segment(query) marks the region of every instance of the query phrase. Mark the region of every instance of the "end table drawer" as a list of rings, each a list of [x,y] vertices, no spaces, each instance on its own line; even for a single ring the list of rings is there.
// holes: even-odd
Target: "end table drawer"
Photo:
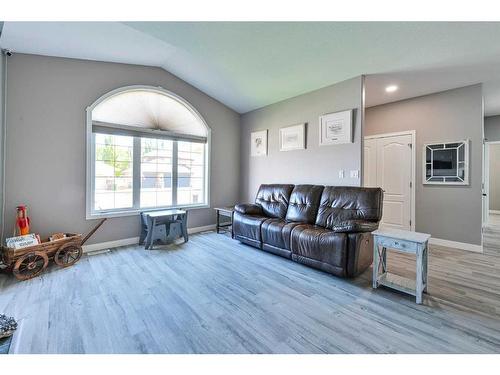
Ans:
[[[394,249],[398,249],[404,251],[409,251],[413,252],[416,251],[417,247],[417,243],[404,240],[397,239],[385,238],[382,237],[378,239],[378,243],[380,246]]]

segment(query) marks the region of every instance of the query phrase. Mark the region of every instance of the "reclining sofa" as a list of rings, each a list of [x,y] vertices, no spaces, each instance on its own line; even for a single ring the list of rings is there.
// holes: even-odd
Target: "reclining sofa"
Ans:
[[[235,239],[241,242],[341,277],[353,277],[362,273],[371,265],[373,258],[373,245],[371,232],[377,229],[382,215],[383,191],[379,188],[343,187],[308,185],[268,184],[260,186],[254,204],[239,204],[235,206],[233,221],[233,234]]]

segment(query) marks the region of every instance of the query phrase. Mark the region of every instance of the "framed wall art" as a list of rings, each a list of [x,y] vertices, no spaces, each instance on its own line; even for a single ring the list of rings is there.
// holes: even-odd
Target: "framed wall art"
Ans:
[[[319,135],[319,142],[320,146],[352,143],[352,119],[353,109],[327,114],[320,116],[319,121],[320,130]]]
[[[268,131],[266,130],[261,131],[252,132],[251,135],[251,156],[263,156],[267,155],[267,145]]]
[[[306,126],[305,123],[295,125],[286,127],[280,129],[280,151],[284,151],[299,150],[305,149],[305,130]]]

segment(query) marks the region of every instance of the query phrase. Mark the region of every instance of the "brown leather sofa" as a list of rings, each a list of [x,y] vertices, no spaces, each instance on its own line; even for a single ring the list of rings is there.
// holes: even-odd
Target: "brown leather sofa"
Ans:
[[[371,232],[378,228],[378,224],[382,216],[383,191],[378,188],[343,187],[309,185],[294,185],[274,184],[272,185],[261,185],[254,204],[240,204],[236,206],[233,219],[233,230],[234,238],[244,243],[330,273],[342,277],[353,277],[360,274],[371,265],[373,258],[373,246]]]

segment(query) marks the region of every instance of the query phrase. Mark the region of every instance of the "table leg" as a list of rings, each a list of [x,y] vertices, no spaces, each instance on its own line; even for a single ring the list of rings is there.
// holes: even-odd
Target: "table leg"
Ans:
[[[182,232],[184,239],[185,242],[188,242],[188,238],[187,223],[187,211],[186,213],[182,215],[182,222],[181,226]]]
[[[234,212],[235,211],[231,212],[231,238],[234,239],[234,229],[233,231],[234,224],[233,226],[234,220],[233,221],[234,217]]]
[[[216,210],[216,233],[219,234],[220,221],[220,217],[219,210]]]
[[[377,288],[378,286],[378,281],[379,262],[378,243],[377,239],[374,239],[373,263],[372,289],[373,288]]]
[[[146,223],[147,218],[145,217],[143,213],[141,213],[140,216],[141,233],[140,234],[139,244],[142,245],[144,244],[147,234],[147,221]]]
[[[429,251],[428,244],[426,244],[424,250],[424,264],[423,262],[424,270],[424,275],[423,277],[425,286],[424,287],[423,292],[426,293],[427,293],[428,287],[428,259]]]
[[[151,249],[153,240],[153,233],[155,224],[155,220],[149,216],[146,216],[147,223],[148,229],[146,238],[145,243],[145,249]]]
[[[383,273],[387,272],[387,249],[388,248],[384,247],[382,249],[382,260],[381,258],[382,264],[382,271]]]
[[[424,272],[423,267],[424,260],[423,259],[424,248],[422,245],[418,245],[416,257],[416,303],[418,304],[422,304],[423,282],[423,276]]]

